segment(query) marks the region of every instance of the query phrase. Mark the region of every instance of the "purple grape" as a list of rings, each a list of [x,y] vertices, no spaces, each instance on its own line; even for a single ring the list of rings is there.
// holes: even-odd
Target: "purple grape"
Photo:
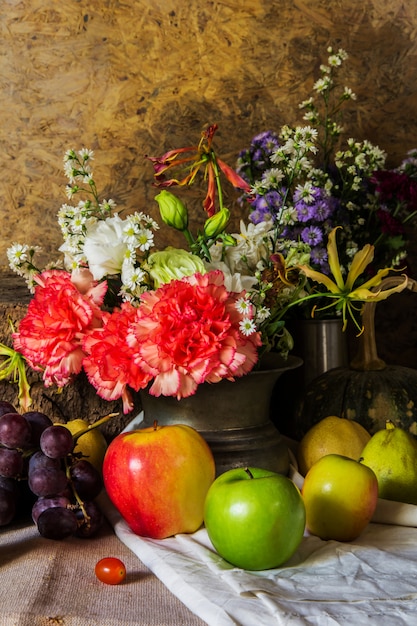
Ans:
[[[62,507],[53,507],[45,510],[39,515],[37,522],[38,532],[45,538],[56,540],[61,540],[75,534],[78,528],[78,523],[76,515],[72,510]]]
[[[16,481],[10,478],[6,477],[0,476],[0,488],[10,491],[17,495],[18,492],[17,485]]]
[[[64,470],[46,467],[41,467],[31,471],[28,477],[29,486],[32,493],[39,497],[46,497],[55,496],[61,493],[65,490],[68,481]]]
[[[41,468],[47,467],[57,469],[61,469],[61,459],[53,459],[47,456],[41,451],[37,451],[30,457],[28,467],[28,474],[29,474],[36,469]]]
[[[9,448],[27,448],[30,443],[31,437],[31,426],[25,419],[23,416],[17,413],[5,413],[0,418],[0,443]]]
[[[23,417],[27,420],[31,427],[31,436],[30,447],[38,447],[39,445],[41,435],[44,430],[48,427],[52,425],[52,421],[46,414],[36,411],[29,411],[22,414]]]
[[[73,486],[79,497],[83,500],[92,500],[99,494],[102,489],[103,485],[102,477],[96,468],[88,461],[84,459],[81,459],[73,464],[70,469],[70,478]]]
[[[75,534],[80,537],[85,538],[89,538],[97,534],[103,523],[103,516],[101,511],[96,503],[92,501],[84,502],[84,507],[88,517],[86,519],[82,510],[78,509],[76,512],[76,517],[77,517],[79,526]]]
[[[63,496],[57,496],[53,497],[41,497],[36,500],[32,508],[32,518],[35,524],[37,524],[38,519],[41,514],[44,511],[50,508],[58,507],[65,508],[71,504],[69,499]]]
[[[40,439],[40,448],[45,455],[51,458],[64,458],[73,451],[74,445],[74,441],[71,432],[66,427],[59,425],[54,425],[45,429],[42,433]]]
[[[8,524],[12,521],[16,514],[17,496],[14,492],[0,486],[0,526],[4,526]]]
[[[17,412],[14,406],[10,403],[6,401],[0,401],[0,416],[7,413],[15,413]]]
[[[21,476],[23,472],[24,464],[23,458],[21,452],[15,449],[4,448],[0,447],[0,476],[10,478],[17,478]]]

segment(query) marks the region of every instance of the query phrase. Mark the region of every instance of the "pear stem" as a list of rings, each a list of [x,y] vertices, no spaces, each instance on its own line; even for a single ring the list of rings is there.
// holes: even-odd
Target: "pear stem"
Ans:
[[[111,418],[116,416],[120,414],[117,412],[115,413],[111,413],[101,418],[95,422],[86,426],[86,427],[77,432],[73,435],[73,439],[75,443],[82,435],[83,435],[87,432],[94,429],[110,420]]]

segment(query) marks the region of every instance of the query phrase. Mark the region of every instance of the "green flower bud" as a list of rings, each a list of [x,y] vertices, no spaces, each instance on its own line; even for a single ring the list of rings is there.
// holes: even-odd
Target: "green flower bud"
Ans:
[[[182,279],[183,277],[192,275],[196,273],[205,274],[206,270],[202,260],[197,256],[192,254],[185,250],[171,247],[167,247],[165,250],[152,253],[148,258],[149,272],[154,282],[156,288],[163,284],[168,283],[174,279]]]
[[[186,230],[188,226],[188,213],[186,208],[182,201],[173,194],[163,189],[155,198],[158,203],[161,217],[164,223],[180,231]]]
[[[230,216],[230,212],[225,206],[223,208],[205,221],[204,228],[204,233],[206,237],[211,238],[215,238],[221,234],[224,230],[229,222]]]
[[[223,245],[228,246],[235,246],[237,245],[237,241],[235,237],[233,235],[225,233],[223,233],[221,238]]]

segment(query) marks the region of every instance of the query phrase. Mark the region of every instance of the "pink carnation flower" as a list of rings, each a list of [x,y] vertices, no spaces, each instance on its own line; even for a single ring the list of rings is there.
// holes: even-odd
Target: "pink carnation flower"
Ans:
[[[128,387],[132,387],[137,390],[146,386],[151,378],[150,374],[144,372],[135,364],[133,350],[127,345],[126,340],[129,324],[136,318],[136,310],[129,302],[122,303],[121,310],[116,309],[112,314],[108,313],[103,314],[103,327],[94,330],[85,337],[83,347],[87,355],[84,359],[83,366],[90,382],[96,389],[99,396],[108,401],[116,400],[121,397],[123,401],[123,410],[125,414],[133,410],[133,403]]]
[[[154,379],[149,391],[153,395],[175,396],[179,399],[194,394],[198,385],[204,382],[217,382],[225,378],[232,380],[249,372],[258,360],[257,348],[261,345],[260,333],[254,332],[247,337],[240,332],[239,325],[243,318],[236,307],[236,301],[245,294],[229,293],[225,287],[223,272],[216,270],[203,275],[198,274],[179,280],[174,280],[153,291],[145,292],[142,296],[140,305],[136,311],[136,318],[129,328],[127,340],[133,354],[133,359],[138,368]],[[142,384],[138,381],[136,388]]]
[[[71,377],[81,371],[84,355],[82,348],[83,335],[101,324],[101,306],[106,290],[106,283],[85,285],[82,294],[71,280],[71,274],[61,270],[48,270],[37,276],[34,296],[29,305],[26,316],[20,322],[18,332],[13,334],[14,348],[24,356],[30,366],[37,371],[43,371],[44,386],[56,385],[62,387],[70,381]]]

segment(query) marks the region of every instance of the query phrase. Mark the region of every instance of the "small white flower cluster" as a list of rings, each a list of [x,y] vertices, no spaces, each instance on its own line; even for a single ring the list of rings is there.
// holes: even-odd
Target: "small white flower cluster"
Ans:
[[[64,170],[71,184],[65,189],[69,198],[80,192],[91,194],[92,199],[82,200],[75,207],[64,204],[57,215],[64,241],[59,250],[65,254],[65,264],[67,268],[73,270],[87,265],[95,280],[100,280],[106,277],[120,275],[121,283],[119,295],[126,301],[136,301],[148,284],[146,272],[141,266],[154,243],[154,231],[160,227],[152,218],[142,212],[136,212],[122,219],[115,213],[116,203],[111,199],[100,202],[98,196],[90,165],[93,155],[92,151],[84,149],[77,153],[73,150],[67,151],[64,157]]]
[[[360,143],[351,137],[347,142],[347,150],[336,152],[335,159],[335,166],[342,172],[344,181],[350,180],[350,188],[354,191],[360,190],[363,183],[363,178],[369,178],[374,171],[383,167],[387,156],[385,152],[378,147],[372,144],[367,139]]]
[[[82,199],[74,206],[66,203],[62,205],[58,213],[58,220],[64,242],[59,249],[64,255],[64,266],[70,272],[87,266],[95,280],[116,276],[120,279],[120,295],[122,300],[135,302],[149,285],[148,275],[142,266],[154,244],[154,231],[159,228],[157,222],[143,212],[136,212],[123,219],[115,212],[116,204],[112,199],[100,201],[98,195],[91,167],[94,154],[91,150],[83,149],[78,151],[68,150],[64,157],[64,170],[70,184],[66,186],[66,195],[71,200],[78,192],[86,195],[88,199]],[[7,252],[9,263],[12,270],[26,278],[29,287],[33,288],[33,276],[40,271],[34,264],[34,255],[41,249],[37,246],[13,244]],[[52,267],[62,266],[61,262]]]
[[[352,89],[345,86],[343,92],[335,102],[331,104],[331,96],[334,96],[335,82],[335,72],[349,56],[342,48],[335,52],[330,46],[327,50],[329,54],[328,61],[328,65],[322,64],[320,67],[321,77],[313,84],[313,90],[319,95],[326,100],[329,108],[328,114],[324,120],[322,118],[312,96],[300,103],[299,108],[305,111],[303,118],[310,124],[317,125],[322,123],[325,127],[327,139],[339,137],[343,131],[343,127],[335,121],[334,116],[339,113],[340,106],[344,101],[351,100],[356,100],[356,96]]]
[[[40,252],[41,248],[38,246],[30,246],[26,244],[14,243],[7,249],[7,256],[10,268],[18,275],[24,277],[29,289],[32,294],[35,286],[34,277],[39,271],[34,264],[34,258],[36,254]]]
[[[284,168],[284,176],[289,174],[293,177],[297,176],[301,172],[309,171],[312,165],[308,157],[308,153],[316,154],[318,150],[316,145],[318,130],[310,126],[292,128],[286,125],[281,128],[280,137],[284,143],[271,155],[271,160],[275,165],[279,165],[281,169]]]

